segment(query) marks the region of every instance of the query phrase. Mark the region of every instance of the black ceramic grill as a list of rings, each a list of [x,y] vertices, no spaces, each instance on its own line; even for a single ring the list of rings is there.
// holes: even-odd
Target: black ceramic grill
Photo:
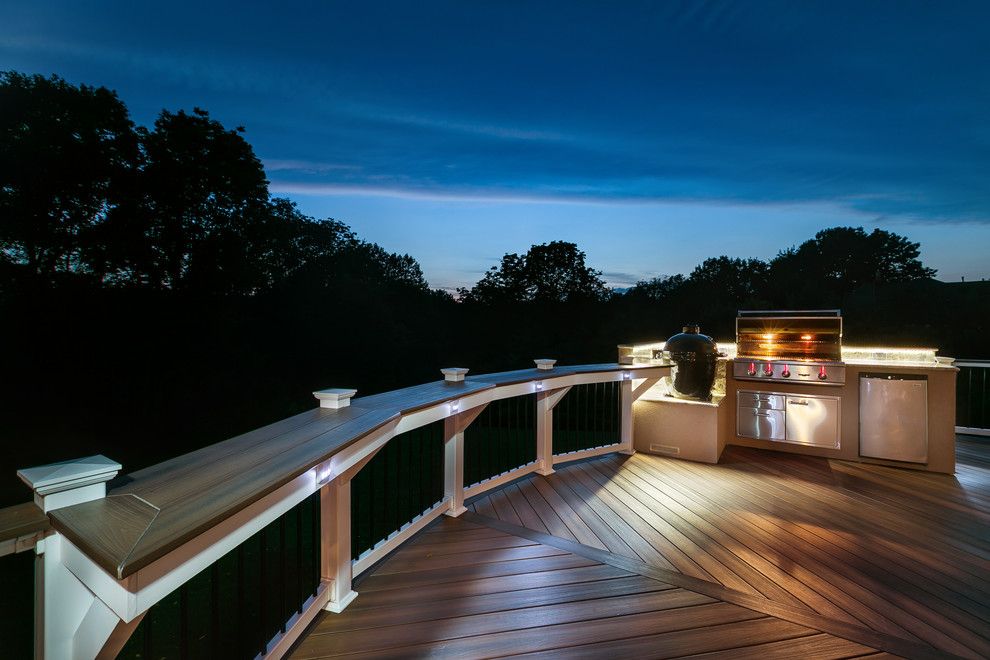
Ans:
[[[664,355],[676,364],[673,373],[673,394],[679,398],[709,400],[715,376],[718,354],[715,341],[710,337],[700,333],[700,328],[696,323],[683,326],[683,332],[669,338],[664,345]]]

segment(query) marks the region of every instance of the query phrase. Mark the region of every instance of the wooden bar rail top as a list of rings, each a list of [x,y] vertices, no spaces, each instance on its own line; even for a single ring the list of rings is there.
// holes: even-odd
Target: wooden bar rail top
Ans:
[[[40,540],[51,527],[49,520],[40,507],[32,502],[22,504],[0,509],[0,556],[10,554],[21,551],[25,548],[33,547],[37,540]]]
[[[51,526],[116,579],[124,579],[312,470],[319,480],[318,469],[346,449],[389,424],[398,424],[404,417],[498,388],[532,383],[535,390],[553,388],[556,379],[592,374],[650,372],[650,376],[670,368],[641,365],[600,364],[523,370],[466,377],[458,382],[440,381],[355,399],[347,407],[335,408],[318,407],[292,417],[118,478],[111,482],[105,498],[50,511]],[[461,411],[472,407],[462,403]],[[450,416],[449,410],[439,417]]]

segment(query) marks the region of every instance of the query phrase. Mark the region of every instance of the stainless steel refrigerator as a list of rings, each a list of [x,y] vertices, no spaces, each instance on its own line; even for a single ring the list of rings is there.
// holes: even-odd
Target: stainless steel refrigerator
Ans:
[[[859,411],[860,415],[860,456],[917,463],[928,463],[927,404],[927,376],[921,375],[882,373],[863,373],[860,377]]]

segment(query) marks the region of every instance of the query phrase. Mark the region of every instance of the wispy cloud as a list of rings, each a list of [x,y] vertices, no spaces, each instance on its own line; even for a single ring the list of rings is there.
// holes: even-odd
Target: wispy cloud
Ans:
[[[275,159],[262,158],[265,169],[270,172],[279,171],[294,171],[318,174],[334,171],[339,171],[343,170],[352,171],[356,171],[361,169],[359,165],[315,161],[309,160]]]
[[[580,197],[562,194],[557,195],[494,190],[471,192],[448,187],[434,189],[324,183],[295,182],[280,180],[270,181],[269,189],[275,194],[287,194],[329,196],[350,196],[389,197],[403,199],[429,201],[484,203],[569,204],[613,204],[619,200],[611,198]]]
[[[355,117],[372,118],[398,125],[429,128],[441,131],[489,137],[493,138],[526,142],[572,142],[578,140],[578,136],[570,135],[555,130],[512,125],[504,125],[478,120],[472,121],[452,115],[403,114],[386,108],[363,105],[353,105],[348,109]]]
[[[193,100],[225,120],[246,125],[279,194],[340,196],[356,195],[457,202],[640,204],[686,201],[719,205],[784,205],[828,202],[884,222],[990,224],[987,90],[988,52],[982,44],[986,9],[905,7],[894,15],[879,7],[864,7],[855,25],[846,24],[843,13],[810,6],[768,2],[749,12],[725,2],[621,7],[603,22],[600,9],[577,8],[565,26],[551,20],[558,11],[534,6],[524,26],[509,9],[493,8],[482,22],[471,3],[394,10],[387,17],[359,8],[313,7],[306,25],[294,25],[292,13],[244,15],[233,26],[226,6],[203,11],[188,32],[176,33],[179,13],[124,13],[54,1],[51,9],[20,10],[20,18],[0,27],[0,58],[62,63],[84,82],[111,86],[125,79],[145,110]],[[847,40],[841,54],[834,50],[836,34]],[[283,27],[291,25],[293,37],[280,42]]]

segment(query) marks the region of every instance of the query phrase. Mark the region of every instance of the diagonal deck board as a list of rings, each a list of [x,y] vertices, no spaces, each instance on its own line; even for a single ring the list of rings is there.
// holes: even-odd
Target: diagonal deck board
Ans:
[[[990,657],[990,575],[987,570],[990,553],[987,495],[990,490],[989,445],[963,441],[959,457],[959,478],[866,464],[856,464],[736,447],[728,449],[720,465],[707,465],[648,455],[611,456],[562,467],[549,478],[533,476],[517,485],[521,492],[558,493],[553,500],[561,518],[583,517],[591,529],[603,524],[622,537],[625,547],[613,544],[610,552],[787,605],[906,640],[921,641],[942,651],[968,657]],[[483,497],[471,507],[480,514],[492,515]],[[663,560],[651,560],[644,548],[654,548]]]
[[[322,613],[290,653],[293,658],[354,657],[413,657],[432,656],[470,658],[532,653],[562,657],[598,657],[618,653],[625,657],[667,657],[724,651],[741,653],[764,644],[764,655],[781,643],[781,655],[797,649],[825,659],[872,654],[878,649],[681,587],[651,577],[570,553],[529,560],[492,561],[455,539],[464,537],[473,542],[486,519],[477,516],[471,521],[442,519],[358,582],[359,598],[341,615]],[[502,532],[485,537],[502,547],[494,551],[543,546],[532,539]],[[390,563],[401,566],[410,579],[396,582],[396,574],[379,572]],[[464,564],[446,571],[442,566],[446,558],[463,555]],[[562,540],[603,556],[619,557],[608,551]],[[423,555],[434,557],[437,564],[422,563]],[[560,558],[569,559],[569,567],[560,565]],[[529,561],[522,572],[518,566]]]
[[[469,503],[470,512],[459,519],[442,518],[362,577],[356,588],[361,596],[341,615],[322,614],[292,651],[293,657],[482,657],[512,655],[571,658],[604,657],[793,658],[990,656],[990,579],[985,558],[990,554],[986,525],[990,446],[970,442],[960,454],[958,478],[740,448],[729,449],[722,464],[712,466],[640,454],[630,457],[613,455],[561,467],[549,478],[533,475]]]

